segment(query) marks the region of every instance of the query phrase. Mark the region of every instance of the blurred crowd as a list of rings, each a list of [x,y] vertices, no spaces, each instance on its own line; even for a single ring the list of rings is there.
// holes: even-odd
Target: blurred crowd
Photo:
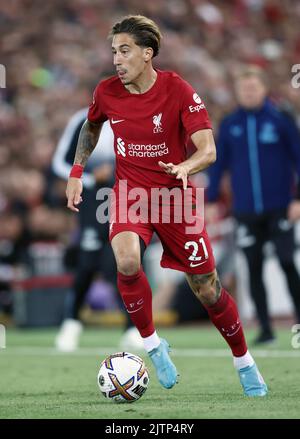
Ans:
[[[36,0],[11,0],[0,4],[0,63],[6,67],[6,88],[0,89],[0,267],[0,282],[5,283],[15,276],[14,272],[28,256],[28,246],[37,240],[58,241],[68,245],[76,232],[76,223],[65,207],[65,182],[54,177],[51,171],[51,160],[59,138],[69,118],[79,109],[88,105],[94,88],[100,76],[113,74],[112,57],[107,35],[112,25],[121,17],[128,14],[143,14],[155,20],[161,28],[163,39],[161,51],[154,64],[157,68],[176,71],[191,83],[205,101],[216,131],[220,119],[235,106],[232,84],[234,75],[242,65],[247,63],[256,64],[264,68],[268,75],[271,93],[274,99],[290,106],[299,120],[300,112],[299,90],[291,87],[291,66],[300,61],[300,2],[296,0],[154,0],[147,2],[136,0],[54,0],[47,2]]]

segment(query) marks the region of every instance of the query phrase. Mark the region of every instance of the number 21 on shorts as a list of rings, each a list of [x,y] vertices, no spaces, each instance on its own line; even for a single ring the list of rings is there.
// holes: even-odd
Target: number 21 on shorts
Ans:
[[[205,242],[203,237],[199,238],[199,243],[195,241],[189,241],[185,243],[185,247],[184,247],[187,251],[190,247],[191,248],[193,249],[192,253],[188,258],[189,262],[190,261],[190,267],[196,267],[201,265],[205,263],[209,257],[209,256]],[[198,256],[199,249],[199,244],[201,245],[203,250],[205,260],[203,262],[202,260],[202,256]]]

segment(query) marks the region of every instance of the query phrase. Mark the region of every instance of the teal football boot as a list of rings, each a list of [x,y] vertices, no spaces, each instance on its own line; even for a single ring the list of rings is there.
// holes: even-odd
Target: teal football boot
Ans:
[[[178,378],[178,374],[175,366],[171,360],[169,355],[170,347],[167,341],[162,338],[160,345],[156,348],[149,352],[149,355],[156,370],[156,373],[159,381],[162,386],[168,389],[172,388],[176,383]]]
[[[248,366],[239,370],[238,370],[240,381],[242,385],[244,392],[245,396],[266,396],[268,392],[268,389],[255,363],[251,366]]]

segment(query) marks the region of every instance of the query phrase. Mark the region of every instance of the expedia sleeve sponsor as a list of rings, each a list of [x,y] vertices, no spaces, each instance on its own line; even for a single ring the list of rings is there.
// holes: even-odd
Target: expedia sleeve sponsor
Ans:
[[[190,135],[199,130],[206,129],[211,129],[211,123],[204,103],[197,93],[193,89],[188,83],[183,80],[181,82],[182,91],[181,100],[181,119],[184,126],[188,134]]]

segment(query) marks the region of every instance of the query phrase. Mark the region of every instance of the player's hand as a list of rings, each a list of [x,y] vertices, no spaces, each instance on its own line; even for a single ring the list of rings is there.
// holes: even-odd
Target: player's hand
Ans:
[[[287,216],[289,221],[293,223],[300,219],[300,200],[295,200],[291,202],[288,207],[288,211]]]
[[[94,169],[93,173],[96,181],[98,183],[104,183],[108,181],[112,176],[113,172],[113,165],[109,163],[105,163]]]
[[[71,210],[75,212],[79,212],[79,209],[75,206],[79,205],[82,201],[82,197],[81,196],[83,188],[81,179],[72,177],[71,176],[68,180],[66,191],[67,203],[67,207]]]
[[[169,163],[165,164],[164,162],[160,161],[158,163],[159,165],[167,174],[176,176],[176,179],[182,179],[183,183],[183,190],[187,189],[188,170],[187,170],[186,166],[182,165],[183,164],[174,165],[173,163]]]

